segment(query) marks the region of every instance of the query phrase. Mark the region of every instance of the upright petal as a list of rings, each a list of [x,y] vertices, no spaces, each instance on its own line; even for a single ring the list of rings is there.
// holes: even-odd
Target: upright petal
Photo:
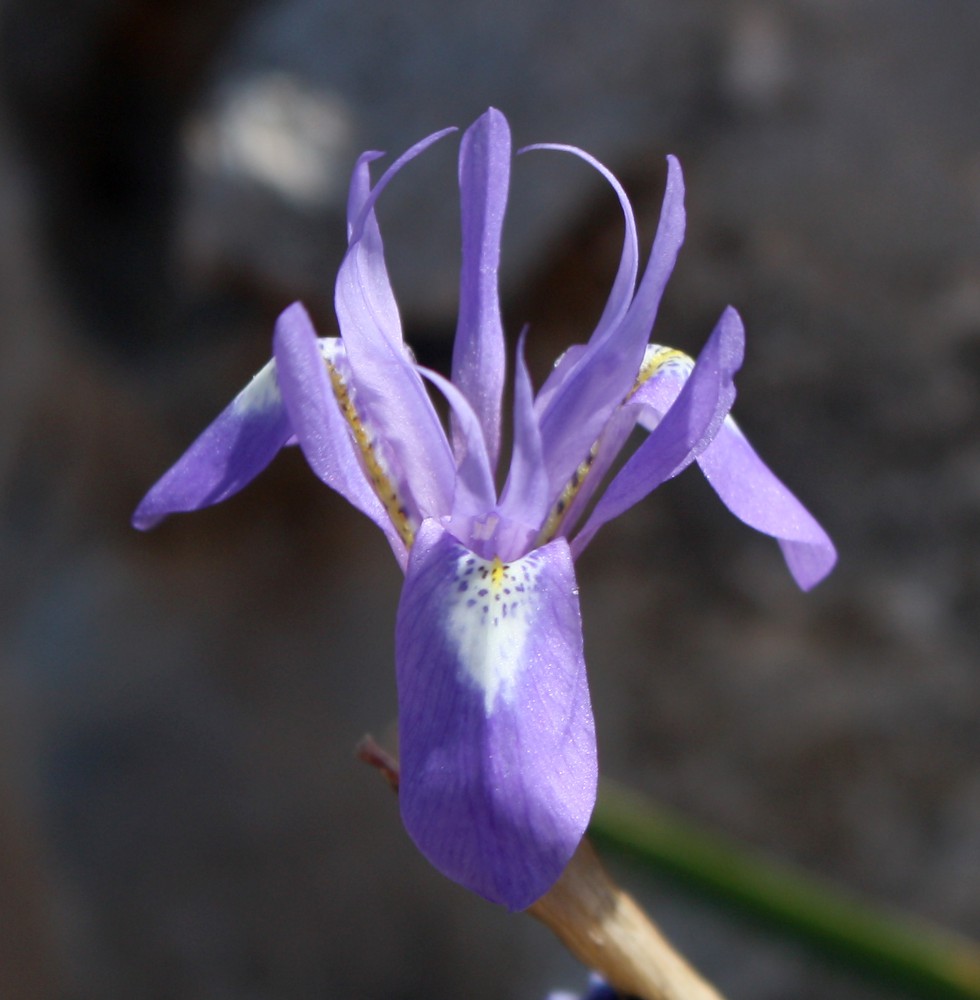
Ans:
[[[615,327],[597,332],[551,395],[549,403],[540,416],[542,435],[552,486],[559,490],[567,482],[601,432],[614,409],[623,402],[636,377],[663,292],[682,242],[685,224],[683,179],[676,158],[669,157],[667,185],[658,228],[650,258],[636,294],[625,316]]]
[[[385,154],[375,151],[370,151],[362,154],[358,159],[352,174],[349,191],[347,212],[348,224],[348,240],[353,241],[356,227],[363,255],[374,263],[361,272],[365,283],[362,290],[366,301],[377,319],[378,327],[387,335],[401,341],[401,327],[398,309],[385,264],[383,246],[380,230],[371,200],[370,164]]]
[[[379,493],[389,498],[391,491],[399,486],[397,474],[391,474],[391,483],[372,482],[364,467],[366,460],[372,460],[376,468],[375,479],[383,475],[375,455],[360,454],[352,435],[352,429],[339,406],[331,384],[321,346],[308,315],[302,305],[296,303],[284,312],[277,323],[274,338],[274,350],[283,400],[294,432],[308,462],[313,470],[323,481],[369,517],[383,530],[400,564],[404,568],[407,558],[407,543],[396,512],[394,518],[379,497]],[[397,512],[398,500],[390,506]],[[336,344],[337,353],[342,351],[340,344]]]
[[[524,147],[520,153],[538,150],[551,150],[570,153],[584,160],[600,173],[613,188],[620,202],[624,217],[625,231],[624,244],[619,267],[608,299],[593,336],[602,337],[624,317],[632,299],[638,271],[638,241],[635,220],[629,200],[623,187],[610,170],[588,153],[576,147],[562,144],[543,143]]]
[[[455,470],[452,453],[438,417],[411,357],[403,345],[400,327],[391,327],[392,315],[387,309],[379,313],[377,306],[386,299],[377,289],[389,284],[380,239],[365,238],[371,232],[375,199],[399,169],[447,132],[440,132],[415,145],[389,168],[362,204],[360,217],[352,225],[350,246],[338,273],[335,296],[336,310],[348,358],[360,396],[396,456],[398,464],[407,479],[415,503],[424,516],[448,515],[452,501]]]
[[[735,394],[733,379],[742,362],[744,347],[744,331],[741,320],[734,309],[727,308],[721,317],[678,396],[663,418],[615,477],[599,500],[582,530],[573,542],[573,552],[578,555],[602,525],[631,507],[663,482],[685,468],[711,441],[731,407]]]
[[[519,339],[515,364],[513,453],[500,504],[500,513],[505,520],[520,523],[530,528],[538,528],[547,512],[550,496],[549,482],[545,466],[540,432],[534,410],[533,391],[525,357],[526,329]]]
[[[228,406],[200,435],[181,457],[150,490],[138,506],[132,517],[133,526],[142,530],[152,528],[170,513],[196,510],[222,501],[240,490],[265,468],[292,434],[277,382],[276,363],[270,360]]]
[[[586,680],[576,582],[567,544],[561,539],[509,564],[484,560],[470,552],[432,521],[423,523],[411,556],[396,625],[401,773],[400,808],[408,832],[426,857],[446,875],[489,899],[516,910],[528,907],[555,882],[580,841],[594,805],[597,775],[594,728]]]
[[[420,367],[418,371],[442,392],[450,406],[453,418],[459,430],[459,444],[456,455],[457,469],[456,482],[452,506],[452,516],[465,518],[486,513],[496,505],[496,490],[480,422],[468,400],[451,382],[436,372]]]
[[[729,509],[744,523],[778,540],[790,571],[801,588],[808,591],[828,574],[836,562],[836,550],[828,536],[812,516],[765,464],[746,439],[732,418],[728,417],[711,443],[697,458],[707,479]]]
[[[499,304],[498,273],[501,237],[508,192],[511,150],[510,131],[505,117],[492,107],[463,135],[459,157],[459,177],[462,238],[459,313],[453,353],[452,380],[468,399],[481,422],[492,467],[496,468],[500,444],[501,404],[505,374],[505,343]]]

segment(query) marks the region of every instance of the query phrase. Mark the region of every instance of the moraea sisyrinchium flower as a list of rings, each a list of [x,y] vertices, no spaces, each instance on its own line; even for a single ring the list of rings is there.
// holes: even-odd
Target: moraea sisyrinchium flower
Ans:
[[[461,289],[451,380],[419,367],[405,345],[374,208],[379,194],[406,163],[446,133],[431,135],[402,155],[372,188],[369,166],[381,153],[364,153],[354,168],[348,203],[348,250],[338,273],[335,301],[341,337],[319,339],[303,306],[292,304],[275,323],[274,357],[145,497],[134,515],[135,526],[148,529],[169,513],[196,509],[226,499],[259,474],[284,444],[297,440],[314,472],[383,530],[406,577],[396,621],[402,817],[415,843],[437,868],[466,887],[515,910],[527,907],[552,885],[572,855],[590,818],[596,791],[596,749],[573,561],[601,526],[696,460],[728,508],[747,524],[778,539],[791,572],[804,589],[820,581],[836,561],[833,546],[818,524],[761,461],[728,415],[743,351],[743,325],[734,310],[726,309],[696,362],[676,351],[648,343],[657,308],[681,243],[685,224],[681,170],[672,157],[654,246],[641,278],[634,216],[624,191],[612,175],[586,153],[571,147],[548,146],[580,156],[607,178],[621,202],[627,230],[623,253],[608,302],[588,343],[568,349],[535,395],[524,360],[522,336],[516,352],[512,452],[503,490],[496,490],[506,359],[496,276],[511,161],[510,133],[504,116],[491,108],[463,135],[459,159],[462,231]],[[616,456],[637,424],[650,433],[600,492]],[[427,381],[446,397],[452,417],[448,435],[429,396]]]

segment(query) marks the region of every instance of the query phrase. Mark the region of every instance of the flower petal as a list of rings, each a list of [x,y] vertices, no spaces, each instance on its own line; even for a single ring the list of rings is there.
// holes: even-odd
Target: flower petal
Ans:
[[[289,438],[292,432],[279,390],[275,362],[270,360],[228,406],[200,435],[181,457],[150,490],[135,510],[132,519],[133,526],[141,530],[151,529],[170,513],[196,510],[222,501],[240,490],[268,465]]]
[[[600,527],[635,504],[663,482],[685,468],[711,441],[731,407],[735,394],[733,378],[742,362],[744,347],[744,329],[740,318],[734,309],[729,308],[723,313],[678,396],[663,418],[615,477],[596,505],[584,527],[572,544],[576,556],[582,551]]]
[[[516,910],[529,906],[555,882],[580,841],[594,805],[597,775],[594,727],[586,680],[576,583],[568,545],[561,539],[507,565],[475,556],[432,521],[423,523],[411,555],[396,626],[401,775],[400,800],[405,827],[424,855],[444,874],[487,898]]]
[[[463,135],[459,157],[459,175],[462,239],[459,312],[453,352],[452,381],[466,396],[481,421],[492,468],[496,468],[500,444],[501,406],[505,374],[505,343],[499,304],[498,272],[501,236],[509,183],[511,148],[510,133],[506,118],[492,107]]]
[[[386,495],[400,484],[397,472],[390,471],[391,482],[373,485],[362,464],[368,457],[380,462],[380,456],[360,455],[351,434],[352,429],[340,408],[331,385],[321,343],[317,338],[308,314],[301,304],[296,303],[284,312],[277,322],[274,337],[274,350],[282,395],[294,432],[306,458],[316,475],[374,521],[384,532],[401,566],[405,566],[407,558],[406,542],[377,493],[381,489]],[[339,342],[332,340],[336,352],[340,361],[343,349]]]
[[[500,513],[505,520],[519,523],[537,530],[546,515],[550,498],[549,484],[544,462],[541,437],[534,409],[533,391],[525,357],[526,330],[521,333],[516,353],[514,397],[514,432],[513,453],[506,482],[501,496]]]
[[[771,471],[754,450],[732,418],[728,417],[711,443],[697,458],[707,479],[731,512],[748,525],[778,540],[790,571],[801,588],[807,591],[822,580],[834,566],[837,557],[835,547],[823,529],[796,498]]]
[[[669,156],[667,185],[657,233],[648,263],[635,296],[626,314],[615,327],[597,330],[571,369],[554,391],[540,417],[542,436],[552,487],[558,491],[564,486],[598,437],[613,411],[624,401],[636,377],[664,289],[682,242],[685,224],[683,180],[677,160]]]
[[[797,499],[767,467],[729,414],[712,441],[696,458],[709,482],[729,509],[747,525],[778,539],[789,568],[801,588],[808,590],[828,574],[836,561],[836,550],[826,533]],[[649,429],[654,428],[676,399],[693,367],[693,361],[676,351],[651,345],[647,356],[658,363],[657,373],[642,384],[632,400],[643,404],[640,422]]]
[[[379,194],[400,168],[447,132],[439,132],[415,145],[388,169],[364,201],[359,218],[352,225],[349,249],[339,269],[335,294],[335,304],[344,344],[360,399],[394,453],[400,469],[408,482],[413,502],[425,517],[448,515],[452,501],[455,466],[445,433],[412,359],[404,345],[397,313],[385,308],[379,311],[378,303],[387,301],[387,294],[379,290],[389,285],[380,238],[374,230],[374,205]]]
[[[353,171],[349,191],[347,212],[348,226],[348,241],[352,240],[357,226],[363,255],[374,262],[372,266],[365,268],[362,275],[365,280],[362,292],[377,320],[379,329],[397,340],[401,341],[401,328],[397,305],[384,262],[383,245],[373,203],[370,179],[370,164],[385,154],[377,151],[367,151],[359,157]]]
[[[420,366],[417,371],[438,387],[446,398],[459,431],[460,444],[457,450],[457,474],[452,506],[452,517],[468,518],[485,513],[496,506],[496,491],[481,425],[469,401],[454,384],[438,373]]]
[[[584,160],[600,173],[614,189],[622,207],[626,230],[620,264],[608,299],[593,336],[600,336],[613,327],[625,316],[632,298],[638,271],[639,250],[635,220],[629,200],[624,189],[612,172],[590,154],[575,146],[545,143],[531,145],[521,149],[518,154],[538,150],[551,150],[570,153]]]

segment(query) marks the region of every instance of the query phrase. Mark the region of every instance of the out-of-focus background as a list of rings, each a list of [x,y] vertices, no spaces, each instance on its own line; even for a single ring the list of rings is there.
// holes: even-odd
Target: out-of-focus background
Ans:
[[[292,452],[232,502],[138,535],[127,520],[140,496],[267,357],[275,313],[302,297],[325,335],[333,330],[332,279],[344,245],[343,204],[349,168],[362,148],[398,151],[444,124],[466,125],[491,103],[508,113],[517,144],[556,140],[584,145],[624,178],[650,245],[669,151],[682,158],[688,186],[689,232],[654,337],[696,353],[726,303],[741,309],[749,336],[736,413],[761,452],[827,527],[842,551],[839,569],[810,596],[795,591],[774,544],[737,524],[692,470],[603,531],[578,566],[603,770],[721,832],[889,905],[980,936],[980,7],[970,1],[694,2],[370,3],[330,0],[4,0],[0,12],[0,995],[7,1000],[304,1000],[308,998],[531,1000],[583,977],[544,929],[472,897],[436,874],[406,841],[392,795],[352,754],[364,731],[389,740],[396,710],[391,641],[400,576],[377,529],[325,490]],[[579,161],[538,152],[515,164],[502,290],[511,335],[529,320],[536,371],[592,328],[618,260],[622,224],[610,190]],[[444,364],[454,323],[458,247],[454,139],[407,168],[380,208],[406,331],[423,361]],[[620,871],[683,951],[733,999],[883,998],[890,995],[661,883]]]

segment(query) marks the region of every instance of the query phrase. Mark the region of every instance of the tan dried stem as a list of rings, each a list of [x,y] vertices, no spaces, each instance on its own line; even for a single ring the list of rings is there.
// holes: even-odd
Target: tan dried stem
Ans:
[[[550,928],[568,949],[588,968],[597,972],[618,991],[637,1000],[723,1000],[720,994],[698,974],[670,944],[632,898],[615,884],[604,869],[589,842],[584,838],[571,861],[553,887],[526,912]],[[395,792],[399,788],[399,762],[370,736],[364,736],[357,748],[357,757],[380,771]]]
[[[583,840],[556,885],[526,911],[551,929],[571,952],[588,968],[595,970],[617,991],[640,1000],[722,1000],[721,995],[695,971],[671,945],[633,899],[611,880],[587,839]]]

